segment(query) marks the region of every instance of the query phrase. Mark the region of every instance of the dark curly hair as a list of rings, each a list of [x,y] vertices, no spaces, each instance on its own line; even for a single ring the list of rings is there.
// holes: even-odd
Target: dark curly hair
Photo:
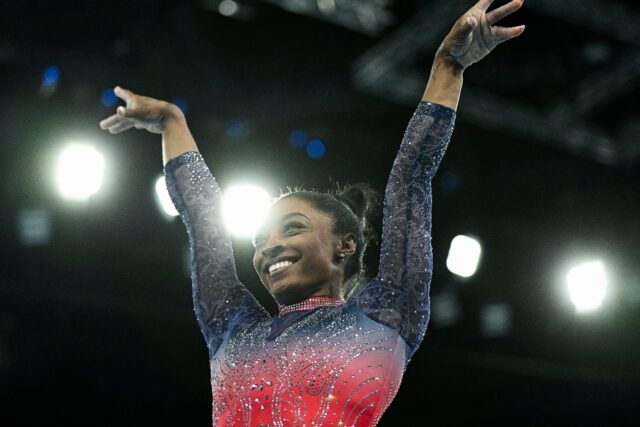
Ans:
[[[360,285],[364,282],[366,271],[363,260],[368,246],[378,240],[376,225],[381,214],[382,195],[367,183],[358,183],[356,184],[348,185],[342,190],[338,183],[335,189],[324,192],[308,190],[298,187],[291,189],[286,193],[281,194],[275,201],[288,197],[294,197],[306,201],[315,208],[332,218],[334,222],[334,233],[340,235],[352,233],[356,236],[356,249],[354,254],[348,258],[345,267],[345,295],[347,299],[358,293]]]

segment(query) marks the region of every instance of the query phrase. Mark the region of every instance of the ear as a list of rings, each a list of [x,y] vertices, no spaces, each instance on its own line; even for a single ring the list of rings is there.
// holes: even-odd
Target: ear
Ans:
[[[356,249],[356,237],[354,233],[350,233],[343,235],[336,245],[336,256],[344,255],[346,257],[354,254]]]

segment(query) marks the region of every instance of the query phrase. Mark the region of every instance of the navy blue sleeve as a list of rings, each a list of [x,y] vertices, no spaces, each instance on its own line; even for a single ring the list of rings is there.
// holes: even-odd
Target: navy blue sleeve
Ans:
[[[433,265],[431,239],[432,180],[444,155],[452,134],[456,114],[454,110],[441,105],[421,101],[410,120],[392,168],[385,191],[383,209],[383,223],[379,272],[356,298],[355,304],[370,318],[396,330],[409,347],[407,363],[420,345],[425,334],[430,314],[429,291]]]
[[[221,204],[221,191],[200,153],[196,151],[190,151],[182,154],[168,161],[164,168],[166,183],[170,196],[186,227],[190,244],[192,276],[192,291],[195,314],[212,356],[229,333],[240,322],[253,322],[270,319],[269,314],[239,280],[237,275],[231,241],[223,222]]]

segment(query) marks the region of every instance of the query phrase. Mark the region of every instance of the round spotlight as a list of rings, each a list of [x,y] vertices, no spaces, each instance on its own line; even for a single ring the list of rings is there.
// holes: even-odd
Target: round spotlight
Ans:
[[[113,89],[109,88],[111,89],[106,89],[102,92],[101,97],[102,104],[107,107],[111,107],[115,106],[118,102],[118,98],[115,93]]]
[[[452,240],[446,262],[447,268],[453,273],[462,277],[469,277],[476,273],[482,251],[480,243],[477,240],[467,236],[459,235]]]
[[[42,83],[45,85],[54,85],[58,83],[60,76],[60,69],[56,66],[49,66],[44,70],[42,78]]]
[[[269,195],[264,189],[254,186],[246,185],[231,188],[224,193],[223,200],[223,214],[226,226],[231,233],[239,237],[249,237],[253,235],[264,219],[271,203]]]
[[[306,132],[303,130],[299,129],[295,129],[293,130],[292,130],[289,136],[289,141],[292,146],[296,148],[300,148],[304,147],[306,143],[308,138]]]
[[[601,306],[606,294],[607,280],[605,269],[602,261],[594,261],[581,264],[571,269],[567,275],[567,283],[570,297],[578,313],[583,313],[595,311]]]
[[[155,183],[155,189],[156,201],[158,205],[165,214],[171,217],[179,216],[179,214],[174,205],[167,190],[165,178],[164,176],[160,176]]]
[[[103,155],[92,146],[77,144],[72,144],[65,148],[58,158],[56,175],[58,188],[64,198],[78,200],[85,200],[98,191],[102,184],[104,165],[104,160]]]
[[[307,144],[306,151],[309,157],[314,159],[321,158],[325,153],[325,148],[324,144],[321,140],[317,139],[313,139]]]
[[[238,5],[235,1],[231,0],[224,0],[219,4],[218,9],[219,13],[224,16],[232,16],[236,13],[238,12]]]

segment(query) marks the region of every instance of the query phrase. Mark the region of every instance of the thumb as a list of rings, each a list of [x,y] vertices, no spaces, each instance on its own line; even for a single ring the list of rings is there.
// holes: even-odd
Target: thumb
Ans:
[[[462,44],[466,44],[477,26],[478,22],[475,17],[469,15],[466,19],[457,21],[450,34],[452,42],[457,45]]]
[[[466,20],[463,26],[463,36],[467,36],[477,28],[478,22],[476,18],[472,16],[469,16]]]

